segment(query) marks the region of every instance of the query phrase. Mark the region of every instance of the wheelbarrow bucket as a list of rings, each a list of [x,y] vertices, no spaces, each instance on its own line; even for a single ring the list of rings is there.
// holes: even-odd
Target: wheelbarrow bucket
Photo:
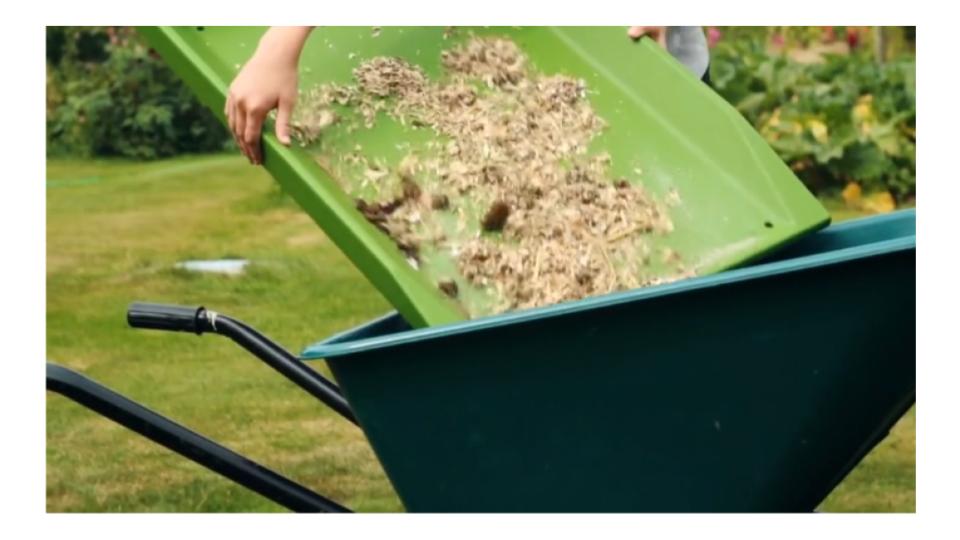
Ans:
[[[422,67],[431,78],[441,74],[440,52],[468,38],[470,33],[502,35],[516,40],[535,67],[545,73],[561,73],[586,81],[590,103],[609,126],[593,149],[610,153],[612,174],[641,184],[662,202],[678,194],[680,203],[669,211],[674,231],[654,242],[653,251],[679,254],[684,268],[705,275],[746,263],[828,223],[828,214],[763,139],[737,111],[652,41],[631,42],[620,27],[544,27],[459,29],[450,37],[442,27],[387,27],[377,32],[362,27],[323,27],[308,42],[301,59],[300,81],[303,88],[326,82],[348,83],[360,62],[378,55],[397,56]],[[367,159],[384,159],[392,171],[403,156],[396,146],[423,144],[424,135],[380,121],[376,128],[351,131],[341,123],[330,127],[318,148],[283,147],[268,129],[264,137],[264,166],[413,327],[432,326],[463,320],[467,315],[436,286],[456,268],[451,254],[437,254],[414,269],[389,238],[365,220],[343,186],[354,186],[362,180],[318,165],[314,155],[337,157],[358,147]],[[145,27],[141,30],[150,43],[221,120],[229,83],[251,55],[265,29],[261,27]],[[656,260],[648,270],[651,277],[676,278],[677,268]],[[456,274],[462,302],[482,294]]]
[[[913,210],[837,225],[809,237],[764,263],[707,277],[529,311],[414,331],[397,315],[392,315],[307,348],[302,358],[326,360],[405,507],[411,511],[812,511],[915,401],[915,214]]]
[[[435,328],[414,330],[395,313],[307,348],[302,359],[326,359],[341,386],[334,385],[306,363],[244,323],[205,308],[134,303],[127,313],[132,327],[225,335],[363,431],[408,511],[605,511],[812,511],[887,432],[915,400],[915,212],[907,211],[838,225],[807,238],[754,266],[684,282]],[[348,509],[76,373],[48,363],[46,387],[294,511],[340,512]]]

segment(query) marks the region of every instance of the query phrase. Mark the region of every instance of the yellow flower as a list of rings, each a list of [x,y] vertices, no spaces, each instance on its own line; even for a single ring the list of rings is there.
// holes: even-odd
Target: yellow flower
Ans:
[[[767,125],[771,127],[776,127],[779,125],[780,109],[778,108],[773,111],[773,113],[767,122]]]
[[[892,195],[886,191],[873,194],[864,200],[863,208],[866,210],[877,213],[885,213],[890,212],[896,209],[896,204]]]
[[[873,117],[873,109],[872,105],[873,101],[873,96],[869,94],[861,96],[853,108],[853,118],[857,121],[865,121]]]
[[[843,199],[848,207],[855,207],[859,204],[862,193],[862,190],[859,184],[855,182],[850,182],[843,190],[841,194]]]
[[[817,119],[812,119],[807,122],[807,126],[815,140],[821,143],[826,143],[828,139],[828,127],[821,121]]]

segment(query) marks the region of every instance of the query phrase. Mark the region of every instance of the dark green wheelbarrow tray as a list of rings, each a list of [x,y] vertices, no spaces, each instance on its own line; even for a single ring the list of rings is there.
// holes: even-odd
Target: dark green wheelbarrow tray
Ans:
[[[203,308],[133,304],[127,318],[133,327],[225,334],[363,429],[405,507],[411,511],[801,511],[813,511],[915,402],[915,214],[913,210],[834,225],[750,266],[705,277],[544,308],[414,331],[395,313],[307,348],[298,359],[243,323]],[[48,363],[47,386],[291,509],[341,511],[345,508],[67,369]],[[327,381],[302,360],[326,359],[340,386]]]

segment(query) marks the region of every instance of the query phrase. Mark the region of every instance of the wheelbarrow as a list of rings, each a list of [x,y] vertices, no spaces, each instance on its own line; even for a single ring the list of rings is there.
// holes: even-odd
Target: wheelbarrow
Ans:
[[[406,510],[417,512],[672,512],[813,511],[915,402],[915,212],[910,210],[833,225],[749,266],[704,277],[552,306],[429,328],[413,329],[396,312],[306,348],[298,358],[242,322],[206,308],[134,303],[128,311],[128,323],[136,328],[225,335],[363,430]],[[288,508],[297,511],[344,511],[348,509],[66,368],[48,362],[47,387]],[[310,360],[326,359],[337,385],[309,367]]]

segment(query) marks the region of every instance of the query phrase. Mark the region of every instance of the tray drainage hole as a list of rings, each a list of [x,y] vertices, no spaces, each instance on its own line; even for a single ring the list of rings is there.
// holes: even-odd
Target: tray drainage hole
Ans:
[[[198,31],[204,31],[205,29],[205,27],[203,26],[197,26],[196,29]]]
[[[763,225],[764,225],[765,228],[771,229],[773,228],[773,224],[769,221],[765,221]]]

